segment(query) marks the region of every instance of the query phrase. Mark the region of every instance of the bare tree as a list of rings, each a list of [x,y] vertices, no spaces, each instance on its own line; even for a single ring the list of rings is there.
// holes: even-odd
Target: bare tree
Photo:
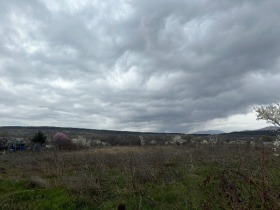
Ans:
[[[271,105],[257,107],[255,110],[257,113],[257,120],[266,120],[268,124],[269,123],[272,124],[276,126],[280,126],[280,104],[277,102],[273,103],[275,104],[269,104]]]

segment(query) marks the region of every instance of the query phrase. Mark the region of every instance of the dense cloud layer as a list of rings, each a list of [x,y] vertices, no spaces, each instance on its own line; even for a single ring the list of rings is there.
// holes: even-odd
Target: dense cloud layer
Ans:
[[[71,0],[32,0],[28,1],[14,0],[2,0],[0,4],[0,111],[1,125],[48,125],[127,130],[185,132],[211,126],[218,127],[226,121],[221,120],[237,114],[247,114],[254,105],[269,103],[279,99],[280,80],[280,27],[278,23],[280,16],[280,1],[270,0],[263,1],[251,0],[234,1],[226,0],[156,0],[152,1],[136,0],[109,1]],[[230,126],[226,129],[236,129]]]

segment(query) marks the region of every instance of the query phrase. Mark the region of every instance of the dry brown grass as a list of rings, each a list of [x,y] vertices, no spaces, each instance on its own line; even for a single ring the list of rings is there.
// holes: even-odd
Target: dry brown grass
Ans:
[[[199,147],[175,146],[113,147],[108,147],[71,151],[51,151],[12,153],[1,157],[1,161],[6,163],[5,172],[10,175],[14,173],[17,180],[25,180],[34,187],[43,188],[49,188],[56,187],[65,189],[76,196],[89,197],[92,202],[100,205],[105,202],[120,196],[124,198],[135,197],[144,199],[147,205],[164,206],[163,201],[151,193],[160,193],[164,196],[164,192],[154,190],[148,187],[161,186],[174,192],[182,201],[188,197],[199,196],[200,201],[192,201],[198,208],[199,203],[206,203],[203,207],[213,207],[214,201],[229,202],[229,206],[239,207],[246,206],[243,193],[247,195],[250,191],[238,190],[239,187],[246,189],[252,183],[261,187],[253,190],[252,195],[258,201],[256,205],[262,205],[266,203],[261,199],[267,199],[267,205],[279,206],[277,200],[280,195],[280,175],[279,170],[280,160],[272,155],[272,150],[259,148],[248,148],[243,145],[200,145]],[[176,186],[185,190],[178,191],[171,186]],[[215,195],[214,192],[220,192],[222,196]],[[229,197],[223,197],[225,193],[230,193]],[[243,180],[251,180],[242,185]],[[182,205],[178,203],[178,208]],[[262,195],[258,196],[260,191]]]

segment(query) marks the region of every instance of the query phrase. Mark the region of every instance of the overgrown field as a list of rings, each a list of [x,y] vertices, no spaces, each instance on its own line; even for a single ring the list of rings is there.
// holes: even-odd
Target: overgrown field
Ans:
[[[73,151],[49,151],[33,152],[29,151],[10,153],[0,156],[0,205],[2,209],[117,209],[119,204],[124,204],[130,210],[143,209],[280,209],[280,157],[274,155],[273,149],[240,145],[201,145],[194,147],[187,146],[135,147],[110,147]]]

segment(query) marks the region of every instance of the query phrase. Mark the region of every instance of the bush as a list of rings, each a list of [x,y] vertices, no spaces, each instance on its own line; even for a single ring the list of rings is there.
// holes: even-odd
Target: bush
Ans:
[[[71,149],[74,149],[75,147],[75,146],[70,138],[65,134],[58,132],[53,136],[52,144],[58,149],[60,150],[69,149],[67,150]]]
[[[46,142],[46,138],[48,138],[40,131],[39,130],[31,140],[31,142],[41,144],[41,145],[45,143]]]

